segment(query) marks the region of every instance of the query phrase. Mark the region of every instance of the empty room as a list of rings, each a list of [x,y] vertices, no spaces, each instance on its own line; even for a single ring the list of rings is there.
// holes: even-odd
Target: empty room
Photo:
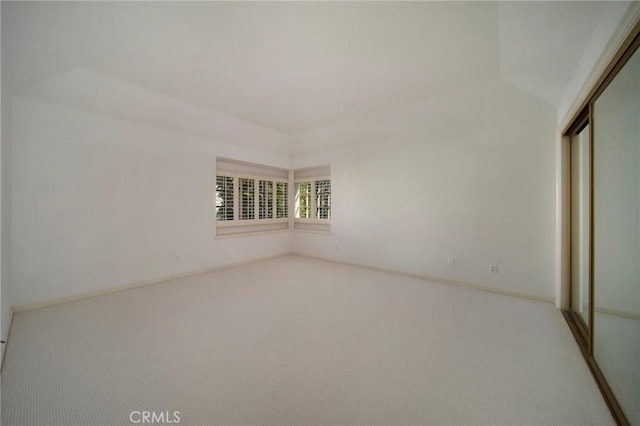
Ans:
[[[640,425],[640,1],[540,2],[187,2],[43,2],[1,1],[1,168],[0,417],[2,425],[121,425],[144,424],[227,425]]]

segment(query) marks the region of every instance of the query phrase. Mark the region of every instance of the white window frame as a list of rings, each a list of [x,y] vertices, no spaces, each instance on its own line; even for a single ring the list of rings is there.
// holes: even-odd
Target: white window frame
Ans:
[[[300,183],[310,182],[311,186],[310,209],[312,217],[310,218],[298,218],[294,216],[295,222],[311,224],[330,224],[332,214],[330,214],[330,218],[326,219],[321,219],[315,218],[316,210],[316,181],[327,180],[331,181],[331,177],[328,175],[323,175],[321,176],[317,176],[298,178],[294,179],[294,200],[297,195],[297,184]],[[295,214],[295,206],[291,206],[290,210]]]
[[[236,200],[236,183],[235,178],[232,183],[233,199],[233,217],[232,219],[228,219],[220,220],[217,218],[217,189],[216,190],[216,203],[215,210],[216,208],[215,215],[215,220],[217,224],[225,222],[230,222],[236,219],[237,215],[236,209],[237,211]],[[226,174],[216,174],[216,188],[217,188],[217,179],[219,177],[232,177]]]
[[[280,182],[289,184],[289,179],[241,173],[217,172],[216,176],[233,177],[234,199],[234,213],[233,220],[216,220],[216,227],[230,227],[287,223],[289,218],[277,218],[277,208],[276,183]],[[254,180],[254,219],[240,219],[241,201],[241,196],[239,182],[240,178]],[[259,219],[259,182],[260,180],[273,182],[273,193],[272,206],[274,218]],[[287,215],[291,215],[291,207],[288,201]],[[287,191],[291,191],[288,184]]]

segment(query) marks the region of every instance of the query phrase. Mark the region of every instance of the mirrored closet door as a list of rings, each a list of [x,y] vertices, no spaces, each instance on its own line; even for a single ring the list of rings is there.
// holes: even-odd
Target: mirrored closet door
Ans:
[[[640,50],[637,50],[593,104],[594,150],[593,178],[594,194],[594,245],[593,250],[594,314],[593,355],[629,422],[634,425],[640,425]]]
[[[586,102],[584,107],[565,132],[569,145],[569,169],[570,287],[569,305],[565,315],[611,410],[618,424],[640,425],[640,23],[624,48]]]

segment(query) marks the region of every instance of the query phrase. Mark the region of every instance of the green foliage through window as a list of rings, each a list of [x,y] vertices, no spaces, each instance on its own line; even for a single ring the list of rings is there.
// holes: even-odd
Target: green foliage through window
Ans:
[[[271,181],[259,180],[259,219],[273,219],[273,182]]]
[[[241,197],[240,214],[239,219],[244,220],[250,220],[255,219],[255,180],[246,178],[239,178],[240,193]]]
[[[289,190],[287,182],[240,177],[236,178],[229,176],[216,176],[216,221],[283,219],[288,218],[289,201],[288,203]],[[313,181],[295,183],[294,217],[300,219],[331,219],[331,179],[320,179]],[[236,203],[239,209],[237,215],[235,211]]]
[[[276,182],[276,218],[288,218],[288,183],[284,182]]]
[[[315,195],[316,207],[315,218],[320,219],[330,219],[331,213],[331,182],[328,178],[324,180],[319,180],[315,182]]]
[[[300,182],[296,184],[295,211],[295,218],[311,218],[311,182]]]
[[[216,220],[221,221],[233,220],[234,214],[234,192],[233,183],[234,179],[231,177],[225,176],[216,176]]]

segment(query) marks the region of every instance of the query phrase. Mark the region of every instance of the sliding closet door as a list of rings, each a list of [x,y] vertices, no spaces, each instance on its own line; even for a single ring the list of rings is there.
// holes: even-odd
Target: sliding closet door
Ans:
[[[594,342],[593,355],[631,425],[640,425],[640,49],[631,58],[593,104],[593,184],[594,188],[593,227]]]
[[[571,142],[571,241],[572,266],[571,275],[571,307],[584,326],[585,339],[587,329],[589,325],[589,282],[590,216],[590,140],[589,135],[590,127],[588,123],[580,132],[572,137]]]

